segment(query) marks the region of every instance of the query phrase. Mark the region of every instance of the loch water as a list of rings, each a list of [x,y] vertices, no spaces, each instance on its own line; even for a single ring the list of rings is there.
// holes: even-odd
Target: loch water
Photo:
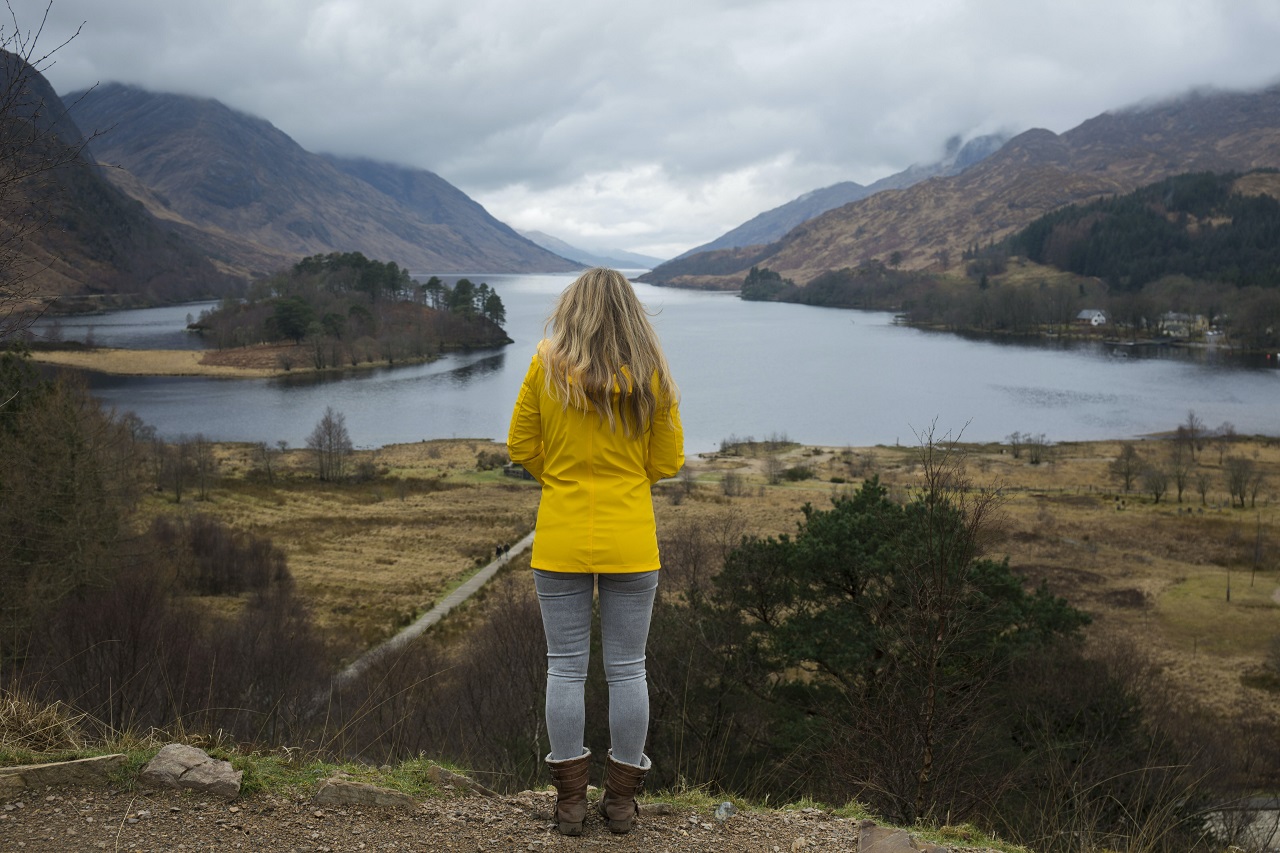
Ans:
[[[1192,409],[1210,428],[1229,421],[1239,433],[1280,434],[1280,373],[1274,355],[1241,357],[1222,350],[1115,346],[1086,341],[994,340],[907,328],[888,313],[741,301],[736,294],[687,291],[635,284],[662,339],[682,394],[681,409],[689,452],[713,451],[724,438],[783,434],[801,443],[831,445],[913,444],[925,429],[974,441],[1001,440],[1016,431],[1054,441],[1136,437],[1173,429]],[[119,411],[133,410],[168,439],[200,433],[213,440],[278,442],[300,447],[328,405],[341,413],[358,448],[452,436],[505,440],[511,407],[556,295],[573,279],[568,275],[469,275],[497,290],[507,308],[506,330],[515,343],[500,349],[450,354],[426,364],[352,371],[339,375],[234,380],[178,377],[124,377],[88,373],[92,393]],[[39,332],[109,346],[148,348],[200,348],[203,341],[184,327],[210,303],[41,321]]]

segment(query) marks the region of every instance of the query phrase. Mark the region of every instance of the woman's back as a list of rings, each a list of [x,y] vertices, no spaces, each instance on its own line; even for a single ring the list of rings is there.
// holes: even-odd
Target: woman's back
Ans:
[[[615,408],[614,426],[592,406],[564,405],[547,381],[542,345],[530,364],[513,416],[507,447],[513,461],[524,464],[544,486],[533,558],[533,567],[556,571],[617,572],[650,571],[659,567],[656,533],[650,487],[660,479],[676,475],[683,463],[683,443],[677,403],[654,386],[655,412],[647,430],[629,435],[622,427]]]

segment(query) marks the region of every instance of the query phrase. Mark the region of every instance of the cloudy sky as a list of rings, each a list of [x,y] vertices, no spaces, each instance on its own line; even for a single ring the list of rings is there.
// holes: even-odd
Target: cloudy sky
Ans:
[[[434,170],[516,228],[541,230],[586,248],[622,248],[669,258],[806,191],[846,179],[866,183],[918,162],[937,160],[947,136],[1044,127],[1061,133],[1099,112],[1200,87],[1255,88],[1280,81],[1280,2],[1273,0],[648,0],[143,0],[53,0],[40,46],[51,47],[81,28],[46,73],[59,93],[110,81],[210,97],[267,119],[310,150],[370,157]],[[47,0],[9,0],[23,30],[39,25]]]

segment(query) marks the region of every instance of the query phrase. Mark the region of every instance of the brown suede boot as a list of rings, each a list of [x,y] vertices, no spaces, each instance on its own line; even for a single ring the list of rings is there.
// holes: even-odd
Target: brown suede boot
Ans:
[[[635,796],[642,786],[645,777],[652,764],[647,756],[641,755],[641,766],[632,765],[614,760],[611,749],[607,758],[604,792],[599,804],[599,811],[604,817],[611,832],[621,834],[628,833],[633,827],[638,807]]]
[[[546,758],[557,793],[555,816],[561,834],[572,836],[580,836],[586,812],[586,799],[591,755],[590,751],[584,748],[584,754],[577,758],[560,761],[553,761],[549,753]]]

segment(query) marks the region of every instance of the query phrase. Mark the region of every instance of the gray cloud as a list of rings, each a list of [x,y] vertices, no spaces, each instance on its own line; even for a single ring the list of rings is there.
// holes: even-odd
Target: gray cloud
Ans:
[[[675,255],[807,190],[842,180],[867,182],[939,154],[947,136],[1039,126],[1060,132],[1099,112],[1198,86],[1257,87],[1280,79],[1280,5],[1271,0],[1081,0],[1068,4],[1035,0],[921,0],[900,4],[855,0],[656,0],[643,4],[605,4],[589,0],[258,0],[54,0],[43,42],[51,45],[84,22],[82,34],[58,54],[47,75],[61,92],[111,80],[212,97],[271,121],[309,149],[374,157],[435,170],[516,227],[540,229],[580,244]],[[17,0],[13,10],[24,27],[39,21],[44,0]]]

